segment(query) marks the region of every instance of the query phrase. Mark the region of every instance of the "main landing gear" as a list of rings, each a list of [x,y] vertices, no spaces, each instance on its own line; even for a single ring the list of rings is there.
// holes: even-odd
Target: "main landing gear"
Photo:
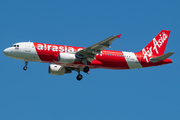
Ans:
[[[76,77],[79,82],[83,77],[80,73],[80,68],[76,71],[78,71],[78,73],[77,77]],[[83,70],[83,72],[88,73],[89,69],[88,65],[87,67],[86,65]]]
[[[78,74],[76,78],[77,78],[78,82],[79,81],[84,77],[80,74],[80,68],[77,69]]]
[[[88,65],[87,67],[86,65],[83,70],[85,73],[88,73],[89,69]]]
[[[27,70],[27,67],[28,61],[25,61],[25,67],[24,65],[23,70]]]
[[[88,74],[89,68],[87,65],[87,59],[83,59],[82,62],[83,64],[84,62],[85,66],[83,70],[86,74],[87,72]]]
[[[85,66],[83,69],[83,72],[88,73],[90,68],[87,66],[87,59],[83,59],[82,62],[83,64],[84,62]],[[78,71],[78,76],[76,77],[79,82],[83,77],[80,73],[80,68],[76,71]]]
[[[79,81],[84,77],[80,74],[79,73],[77,77],[76,77],[78,81]]]

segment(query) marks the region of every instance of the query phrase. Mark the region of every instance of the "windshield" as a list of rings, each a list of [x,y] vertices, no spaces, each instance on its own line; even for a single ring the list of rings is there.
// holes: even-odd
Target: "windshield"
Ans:
[[[13,45],[10,47],[19,47],[19,45]]]

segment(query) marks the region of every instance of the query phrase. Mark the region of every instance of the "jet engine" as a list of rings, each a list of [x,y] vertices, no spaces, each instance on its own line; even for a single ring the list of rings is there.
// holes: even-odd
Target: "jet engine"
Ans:
[[[63,75],[67,73],[71,73],[71,70],[69,70],[66,68],[62,66],[58,65],[51,64],[53,65],[49,65],[49,74],[54,75]]]
[[[67,53],[59,53],[58,57],[58,61],[62,63],[74,63],[76,59],[75,54]]]

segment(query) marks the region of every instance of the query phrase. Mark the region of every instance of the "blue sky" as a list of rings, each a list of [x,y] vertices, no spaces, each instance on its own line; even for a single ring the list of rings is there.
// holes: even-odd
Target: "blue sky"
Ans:
[[[97,120],[101,119],[106,120],[113,119],[118,120],[122,119],[131,120],[159,120],[180,119],[180,98],[179,59],[179,51],[180,13],[179,2],[175,0],[168,1],[168,0],[135,1],[131,0],[122,1],[118,0],[80,0],[76,1],[72,0],[61,1],[57,0],[50,1],[44,0],[33,0],[29,1],[21,0],[2,0],[0,3],[0,36],[1,52],[0,56],[1,60],[1,67],[0,71],[1,75],[0,84],[0,120],[37,120],[41,119],[46,120],[93,120]],[[17,42],[28,41],[75,46],[87,47],[104,39],[113,35],[122,34],[121,39],[115,40],[111,46],[111,50],[129,51],[138,52],[150,42],[162,29],[171,30],[171,32],[165,53],[175,51],[174,55],[169,58],[173,59],[173,64],[162,66],[130,70],[115,70],[99,69],[91,70],[89,75],[82,73],[84,77],[79,83],[76,79],[77,72],[61,76],[48,75],[48,68],[49,64],[43,63],[29,62],[27,71],[23,71],[24,61],[17,60],[6,57],[3,53],[4,49]]]

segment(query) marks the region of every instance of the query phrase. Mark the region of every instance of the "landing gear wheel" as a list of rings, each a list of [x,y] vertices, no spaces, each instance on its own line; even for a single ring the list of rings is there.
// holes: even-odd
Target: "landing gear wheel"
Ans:
[[[89,67],[87,66],[85,66],[83,70],[86,74],[89,70]]]
[[[23,70],[27,70],[27,66],[25,66],[24,65]]]
[[[84,77],[80,74],[78,74],[77,79],[79,81]]]

